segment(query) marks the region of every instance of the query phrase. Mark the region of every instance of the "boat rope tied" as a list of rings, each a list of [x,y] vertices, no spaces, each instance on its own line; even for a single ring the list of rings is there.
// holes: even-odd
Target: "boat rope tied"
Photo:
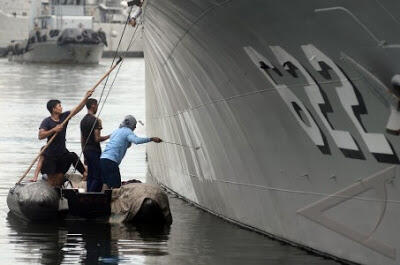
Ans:
[[[124,37],[127,25],[129,22],[129,18],[132,12],[133,7],[132,5],[129,11],[128,16],[124,25],[124,27],[122,31],[121,36],[120,38],[112,61],[110,67],[112,66],[118,54],[119,50],[123,37]],[[105,89],[109,78],[107,78],[103,86],[98,103],[100,105]]]
[[[121,63],[118,68],[116,73],[110,86],[103,102],[101,100],[103,96],[108,79],[108,77],[103,87],[98,104],[100,108],[95,118],[96,118],[96,121],[100,116],[107,100],[112,89],[116,79],[119,73],[122,63]],[[88,136],[83,146],[78,159],[74,166],[73,173],[77,172],[76,171],[77,164],[78,164],[81,158],[83,153],[92,133],[93,133],[95,126],[97,122],[95,122],[92,126]],[[113,63],[119,50],[119,47],[121,43],[123,36],[124,36],[126,27],[129,21],[133,6],[131,6],[129,14],[125,23],[125,25],[114,56]],[[133,33],[127,48],[124,54],[120,54],[120,58],[124,58],[134,42],[136,34],[138,27],[136,27]]]

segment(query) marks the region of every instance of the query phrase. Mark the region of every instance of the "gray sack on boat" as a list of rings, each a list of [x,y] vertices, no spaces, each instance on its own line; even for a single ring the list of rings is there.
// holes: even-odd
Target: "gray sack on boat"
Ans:
[[[128,222],[133,220],[140,209],[145,199],[150,199],[157,203],[165,220],[165,223],[169,224],[172,223],[172,218],[169,206],[169,202],[168,197],[159,187],[143,183],[133,183],[124,185],[117,189],[112,189],[111,214],[110,219],[110,223],[115,223]]]
[[[9,194],[7,198],[7,203],[10,210],[16,214],[30,220],[42,220],[56,217],[58,211],[59,201],[60,197],[57,191],[46,182],[44,181],[38,181],[38,182],[19,184],[17,184],[14,188],[10,189]]]

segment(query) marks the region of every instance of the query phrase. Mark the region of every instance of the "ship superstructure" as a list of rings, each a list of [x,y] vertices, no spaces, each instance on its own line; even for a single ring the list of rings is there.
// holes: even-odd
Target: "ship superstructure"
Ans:
[[[79,1],[83,8],[84,15],[93,17],[93,29],[97,32],[100,28],[106,35],[107,45],[104,49],[104,53],[109,56],[113,56],[118,44],[128,13],[128,8],[125,4],[121,6],[121,1],[111,0],[87,0],[85,1]],[[8,45],[12,40],[23,40],[29,33],[33,26],[31,16],[33,8],[32,4],[36,1],[16,0],[0,0],[0,24],[9,26],[0,28],[0,56],[5,52]],[[142,30],[138,30],[136,34],[135,39],[128,55],[138,56],[142,55]],[[69,7],[75,5],[77,1],[68,1],[58,0],[53,3],[64,5],[63,12],[68,12]],[[121,48],[126,49],[131,39],[127,37],[122,39]],[[52,1],[47,0],[41,0],[41,4],[47,4]],[[49,13],[56,10],[48,10]]]
[[[400,234],[397,229],[400,216],[400,189],[399,166],[400,140],[399,83],[400,63],[400,5],[394,0],[309,1],[181,0],[148,0],[144,12],[145,35],[147,135],[156,135],[168,141],[183,144],[177,145],[168,144],[148,146],[149,174],[162,184],[203,208],[224,218],[281,239],[346,260],[364,264],[400,264]]]
[[[35,0],[31,7],[31,13],[29,26],[30,30],[26,40],[20,41],[12,41],[8,48],[8,57],[9,61],[38,63],[62,63],[85,64],[97,64],[102,56],[103,49],[107,42],[105,33],[101,30],[97,31],[93,31],[93,17],[85,15],[84,6],[79,0],[61,2],[57,0],[46,2]],[[67,6],[65,2],[69,3]]]

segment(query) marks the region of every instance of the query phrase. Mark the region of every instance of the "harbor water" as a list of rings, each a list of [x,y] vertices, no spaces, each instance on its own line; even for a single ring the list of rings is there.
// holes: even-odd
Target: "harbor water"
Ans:
[[[3,264],[268,264],[272,265],[311,264],[319,265],[338,264],[337,262],[317,256],[251,231],[246,230],[203,211],[170,194],[170,204],[173,217],[172,227],[137,227],[130,225],[112,225],[79,220],[60,221],[49,223],[29,224],[11,215],[5,203],[9,188],[13,186],[34,158],[46,141],[39,141],[37,135],[40,122],[49,115],[45,103],[50,99],[60,99],[64,110],[69,110],[79,103],[85,94],[110,67],[111,59],[103,59],[99,65],[91,66],[49,65],[9,63],[6,59],[0,59],[0,258]],[[103,135],[110,134],[119,124],[125,115],[131,114],[144,122],[144,126],[138,125],[136,134],[145,136],[145,119],[144,60],[141,58],[125,60],[111,91],[108,86],[113,82],[115,72],[111,77],[102,96],[102,101],[109,95],[100,116],[103,122]],[[130,147],[120,167],[123,180],[136,179],[146,182],[146,149],[144,145]],[[79,123],[87,111],[85,109],[69,122],[67,133],[67,149],[80,154],[80,138]],[[99,85],[93,97],[100,98],[103,87]],[[27,178],[32,178],[33,169]]]

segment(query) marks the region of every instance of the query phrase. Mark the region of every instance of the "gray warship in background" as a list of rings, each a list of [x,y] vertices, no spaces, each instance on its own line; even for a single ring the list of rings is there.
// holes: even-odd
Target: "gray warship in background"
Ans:
[[[96,32],[100,30],[105,33],[108,45],[103,48],[103,57],[113,57],[117,48],[129,10],[126,1],[116,0],[87,0],[83,1],[77,0],[39,0],[43,4],[57,4],[61,6],[63,13],[70,11],[72,6],[80,5],[85,16],[91,16],[93,19],[93,30]],[[7,27],[0,27],[0,57],[5,56],[7,51],[7,47],[12,40],[21,40],[25,39],[33,28],[32,14],[35,10],[34,5],[37,1],[15,0],[0,0],[0,25],[7,25]],[[142,40],[142,29],[137,31],[134,43],[128,52],[125,52],[126,56],[137,57],[143,57]],[[130,41],[130,37],[122,38],[120,48],[124,50],[127,48]],[[48,13],[55,9],[48,9],[47,12]],[[128,32],[127,36],[131,36],[132,32]]]
[[[147,0],[144,15],[144,49],[146,65],[146,113],[148,135],[156,135],[168,141],[182,144],[151,145],[147,146],[149,176],[204,209],[238,224],[333,257],[362,264],[400,264],[400,170],[399,165],[400,143],[399,79],[400,69],[400,3],[396,0],[320,0],[298,1],[258,0]]]
[[[39,0],[35,0],[33,5],[32,18],[34,27],[30,30],[28,38],[22,41],[12,41],[7,50],[9,61],[41,63],[66,63],[97,64],[102,56],[104,46],[107,45],[106,34],[102,31],[93,31],[93,17],[84,15],[84,6],[79,4],[66,6],[58,4],[60,1],[53,0],[49,3],[43,3]]]

